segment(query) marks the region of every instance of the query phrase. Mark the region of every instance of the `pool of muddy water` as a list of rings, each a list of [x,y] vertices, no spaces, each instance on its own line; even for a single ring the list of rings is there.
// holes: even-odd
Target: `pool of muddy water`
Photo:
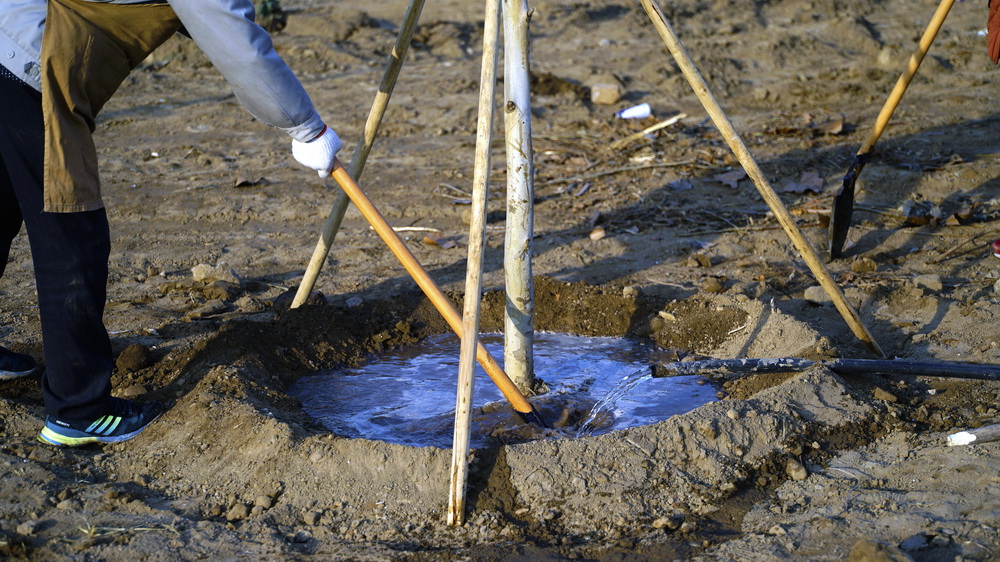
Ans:
[[[417,346],[388,351],[359,367],[322,371],[301,378],[288,391],[300,400],[306,412],[336,434],[415,446],[452,447],[460,342],[456,336],[447,334],[428,337]],[[716,388],[697,376],[652,379],[649,374],[652,363],[672,361],[666,352],[650,344],[622,338],[581,336],[540,332],[535,334],[534,355],[536,377],[546,382],[550,392],[530,399],[534,403],[546,403],[546,414],[554,406],[562,411],[559,432],[550,432],[548,436],[579,437],[662,421],[716,399]],[[512,416],[490,416],[490,412],[508,411],[504,397],[478,365],[474,387],[472,447],[481,447],[500,432],[497,426],[512,423]],[[499,362],[503,356],[503,336],[488,333],[480,339]],[[546,417],[548,424],[557,421]]]

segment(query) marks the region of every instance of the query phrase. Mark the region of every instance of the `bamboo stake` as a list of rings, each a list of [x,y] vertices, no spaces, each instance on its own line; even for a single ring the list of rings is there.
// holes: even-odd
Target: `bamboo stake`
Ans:
[[[530,393],[534,384],[533,348],[534,292],[532,272],[533,192],[533,167],[530,110],[530,84],[528,66],[528,25],[529,17],[526,0],[503,0],[505,75],[505,124],[507,163],[507,205],[504,264],[506,297],[505,320],[505,365],[513,381],[523,393]]]
[[[404,15],[404,19],[366,123],[363,135],[356,147],[350,166],[349,175],[354,178],[360,178],[363,171],[403,63],[425,0],[411,0]],[[303,279],[291,304],[291,308],[297,308],[306,301],[314,286],[346,213],[350,200],[344,193],[340,192],[333,205],[324,224],[321,235],[315,247]]]
[[[345,170],[339,160],[335,159],[331,175],[344,191],[408,273],[418,285],[456,334],[461,335],[462,327],[462,320],[455,308],[378,210]],[[526,422],[547,427],[534,408],[521,393],[485,347],[480,342],[477,346],[477,359],[505,397]]]
[[[486,0],[481,78],[478,111],[477,134],[467,269],[461,339],[449,501],[448,525],[464,524],[470,442],[472,403],[474,391],[475,355],[479,329],[483,264],[482,258],[485,244],[486,207],[491,166],[491,150],[496,90],[496,74],[498,55],[500,0]]]
[[[650,0],[640,0],[655,27],[691,86],[725,140],[752,180],[770,209],[820,284],[855,335],[873,352],[881,356],[885,355],[875,340],[821,261],[807,239],[803,236],[785,207],[764,176],[759,167],[711,92],[669,24],[660,8]]]

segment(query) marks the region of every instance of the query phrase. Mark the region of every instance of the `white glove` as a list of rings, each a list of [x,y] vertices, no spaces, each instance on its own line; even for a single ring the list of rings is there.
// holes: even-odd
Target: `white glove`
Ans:
[[[327,178],[331,173],[333,168],[335,156],[342,147],[342,143],[338,136],[331,128],[325,126],[321,134],[307,142],[302,142],[292,139],[292,155],[299,163],[318,172],[320,178]]]

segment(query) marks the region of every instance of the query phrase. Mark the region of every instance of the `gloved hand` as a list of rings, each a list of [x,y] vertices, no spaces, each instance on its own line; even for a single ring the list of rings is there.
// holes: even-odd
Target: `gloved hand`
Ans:
[[[333,168],[334,159],[337,153],[342,147],[342,142],[333,130],[325,125],[323,131],[315,138],[307,142],[292,140],[292,154],[296,161],[305,166],[318,171],[319,177],[324,178],[329,176]]]
[[[989,12],[987,29],[988,45],[988,52],[992,61],[996,64],[1000,61],[1000,0],[990,0],[988,3]]]

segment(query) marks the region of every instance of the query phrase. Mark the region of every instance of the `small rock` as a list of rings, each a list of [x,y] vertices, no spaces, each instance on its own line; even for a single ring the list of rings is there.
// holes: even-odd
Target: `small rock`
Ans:
[[[353,308],[361,305],[365,301],[360,297],[354,296],[347,299],[345,303],[348,308]]]
[[[718,430],[714,420],[701,420],[696,423],[696,428],[698,432],[706,438],[714,440],[718,435]]]
[[[879,66],[880,67],[887,70],[894,69],[899,65],[898,54],[895,48],[891,46],[886,46],[880,50],[877,56],[876,61]]]
[[[120,397],[128,399],[129,398],[133,398],[144,395],[148,392],[148,389],[142,385],[136,384],[128,387],[118,393]]]
[[[704,254],[698,253],[690,256],[686,262],[685,265],[689,267],[695,267],[710,268],[712,264],[711,260],[708,256]]]
[[[725,287],[723,283],[718,279],[714,277],[708,277],[701,285],[701,290],[706,293],[717,294],[721,293],[725,291]]]
[[[32,520],[30,520],[20,524],[16,527],[16,531],[19,535],[28,536],[33,536],[40,522]]]
[[[78,501],[70,499],[65,499],[56,504],[56,508],[62,510],[70,511],[74,510],[78,510],[82,508],[82,504]]]
[[[311,538],[311,534],[307,531],[298,531],[292,538],[293,543],[302,544],[309,542]]]
[[[804,299],[808,302],[815,305],[823,305],[832,303],[831,299],[824,289],[820,286],[813,286],[806,289],[804,293]]]
[[[780,524],[776,524],[770,528],[767,532],[768,535],[777,536],[783,536],[787,534],[787,530]]]
[[[591,102],[598,105],[614,105],[621,99],[623,91],[620,85],[616,83],[604,82],[599,82],[591,85]]]
[[[254,516],[258,516],[262,514],[265,510],[265,508],[261,506],[257,505],[255,505],[251,510],[251,514]]]
[[[120,353],[116,361],[116,368],[123,373],[132,373],[143,369],[151,365],[153,361],[153,356],[149,348],[141,344],[136,343],[128,346]]]
[[[243,503],[238,503],[227,512],[226,517],[227,521],[236,521],[244,519],[250,515],[250,507]]]
[[[669,527],[671,520],[669,517],[660,517],[653,521],[651,526],[655,529],[661,529]]]
[[[879,387],[876,387],[873,392],[874,398],[878,400],[887,402],[894,403],[898,402],[898,398],[894,395],[883,389]]]
[[[265,509],[270,509],[273,504],[273,500],[270,496],[264,495],[260,495],[255,498],[254,505],[259,506]]]
[[[207,282],[216,281],[224,281],[238,286],[242,286],[242,280],[226,262],[221,262],[214,267],[207,264],[199,264],[192,268],[192,276],[195,281],[203,281]]]
[[[847,558],[848,562],[912,562],[912,558],[897,547],[884,543],[870,539],[862,539],[854,544]]]
[[[632,300],[639,296],[639,290],[634,286],[629,286],[623,287],[623,298]]]
[[[34,447],[28,455],[28,459],[39,462],[50,462],[54,460],[57,453],[53,449],[46,447]],[[65,499],[64,497],[59,499]]]
[[[304,515],[303,520],[306,525],[314,526],[318,524],[321,518],[321,513],[314,511],[309,511]]]
[[[808,472],[806,468],[795,459],[788,459],[785,470],[787,475],[794,481],[802,481],[808,476]]]
[[[738,412],[734,409],[728,409],[726,413],[727,417],[728,417],[732,420],[736,420],[740,417]]]

